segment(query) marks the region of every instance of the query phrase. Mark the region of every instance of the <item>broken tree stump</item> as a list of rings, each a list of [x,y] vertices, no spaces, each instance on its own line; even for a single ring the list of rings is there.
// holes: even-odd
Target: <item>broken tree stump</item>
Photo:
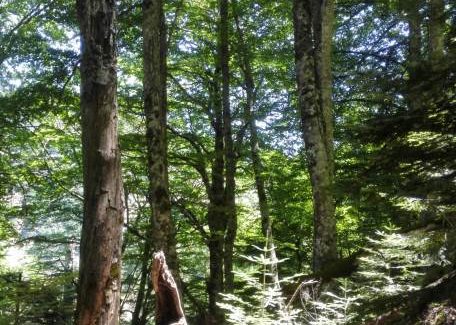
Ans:
[[[154,254],[151,270],[151,279],[154,290],[156,294],[156,299],[155,322],[158,325],[187,325],[183,310],[178,288],[176,283],[166,263],[165,254],[161,251]]]

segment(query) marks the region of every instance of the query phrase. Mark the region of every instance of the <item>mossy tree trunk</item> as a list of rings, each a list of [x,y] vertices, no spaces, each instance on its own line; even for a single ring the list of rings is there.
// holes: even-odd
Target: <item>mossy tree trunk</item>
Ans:
[[[336,240],[336,227],[333,188],[334,165],[333,160],[333,131],[331,89],[330,53],[331,49],[333,5],[332,1],[294,0],[293,11],[295,39],[295,53],[296,73],[298,89],[298,108],[300,115],[305,148],[313,195],[314,223],[313,258],[313,268],[316,273],[337,259]]]
[[[224,144],[223,115],[218,80],[214,80],[211,86],[210,94],[213,110],[213,117],[212,124],[215,135],[214,142],[214,158],[212,162],[211,173],[211,181],[208,190],[209,203],[207,216],[210,234],[208,243],[209,253],[209,278],[207,282],[207,288],[209,299],[209,314],[214,324],[220,323],[223,319],[223,313],[217,304],[220,298],[219,294],[223,292],[224,286],[224,238],[227,226],[225,202],[224,191],[225,186],[224,165]]]
[[[169,190],[167,154],[167,138],[166,134],[167,126],[167,93],[166,89],[167,69],[166,58],[167,52],[166,29],[164,11],[162,0],[143,0],[143,64],[144,78],[143,82],[144,108],[146,120],[146,134],[149,184],[148,200],[151,211],[148,231],[145,244],[149,252],[148,260],[152,259],[152,252],[163,251],[165,255],[170,270],[179,288],[180,288],[180,281],[176,248],[175,229],[171,214],[171,208]]]

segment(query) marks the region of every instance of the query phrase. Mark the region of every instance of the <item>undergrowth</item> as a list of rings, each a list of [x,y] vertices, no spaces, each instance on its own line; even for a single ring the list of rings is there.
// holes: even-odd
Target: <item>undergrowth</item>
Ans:
[[[428,232],[418,231],[402,234],[396,229],[388,229],[377,233],[375,239],[370,239],[368,244],[359,260],[358,270],[348,278],[334,280],[328,283],[321,283],[319,279],[301,282],[292,297],[284,297],[280,286],[292,278],[282,279],[277,283],[269,283],[265,280],[271,277],[268,266],[273,262],[267,256],[269,251],[259,248],[260,256],[246,256],[245,258],[257,265],[256,272],[249,273],[242,272],[236,273],[237,278],[246,284],[243,291],[225,295],[221,307],[226,310],[228,322],[234,324],[298,324],[321,325],[362,324],[389,310],[404,293],[409,293],[419,289],[429,281],[428,276],[433,268],[441,269],[451,264],[447,253],[445,232],[439,231]],[[262,270],[261,276],[257,270]]]

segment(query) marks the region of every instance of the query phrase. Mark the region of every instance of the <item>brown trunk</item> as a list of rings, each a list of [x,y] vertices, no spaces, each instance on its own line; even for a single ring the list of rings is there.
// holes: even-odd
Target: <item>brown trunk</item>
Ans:
[[[77,314],[76,324],[119,324],[119,319],[121,252],[121,245],[123,221],[123,200],[119,149],[117,131],[117,109],[116,90],[117,86],[116,69],[115,18],[115,0],[77,0],[77,6],[82,38],[81,87],[82,132],[84,183],[84,216],[82,229]]]
[[[224,287],[227,292],[232,291],[234,286],[233,261],[233,256],[234,244],[237,228],[237,223],[235,205],[235,183],[236,161],[232,136],[231,115],[229,92],[230,75],[229,66],[229,43],[228,20],[228,0],[220,0],[220,23],[219,56],[222,80],[222,103],[225,151],[225,176],[226,180],[225,187],[225,203],[227,224],[224,245]]]
[[[210,273],[207,286],[209,297],[209,317],[208,322],[212,324],[220,324],[224,321],[223,312],[217,304],[220,300],[220,294],[225,290],[231,291],[233,287],[232,258],[237,226],[235,208],[235,178],[236,160],[232,138],[231,117],[229,98],[229,58],[228,35],[228,0],[220,0],[219,4],[220,16],[216,75],[211,94],[214,110],[214,118],[212,122],[215,133],[215,146],[214,150],[215,156],[212,166],[212,179],[208,195],[209,199],[208,220],[210,232],[209,246],[210,260]]]
[[[327,109],[323,106],[322,96],[328,96],[322,89],[328,86],[324,77],[325,73],[322,66],[326,59],[324,51],[328,50],[321,44],[324,34],[324,29],[328,33],[329,28],[323,25],[326,20],[321,17],[328,15],[327,11],[332,8],[324,1],[294,0],[294,19],[296,74],[298,87],[298,105],[300,114],[308,166],[311,181],[313,196],[314,216],[313,268],[316,273],[333,261],[337,259],[336,240],[336,226],[332,187],[333,164],[332,160],[332,139],[328,139],[328,130],[332,130],[332,126],[325,125],[331,120],[328,116]]]
[[[184,315],[178,287],[167,265],[164,253],[160,251],[154,254],[151,273],[151,280],[156,296],[155,324],[160,325],[187,325],[186,320]]]
[[[151,232],[146,240],[150,240],[155,251],[163,250],[167,258],[170,269],[179,285],[179,280],[174,225],[171,218],[171,208],[169,195],[168,174],[166,128],[167,119],[166,78],[166,28],[162,0],[144,0],[143,5],[143,52],[144,58],[143,62],[144,68],[144,109],[146,117],[146,128],[149,186],[148,200],[151,208],[150,228]]]
[[[223,290],[224,237],[226,229],[226,213],[224,197],[224,145],[223,116],[221,102],[219,92],[219,86],[216,80],[213,85],[213,89],[210,91],[214,109],[214,113],[213,128],[215,132],[215,144],[214,151],[215,157],[212,166],[211,183],[208,194],[209,200],[209,204],[207,216],[210,233],[209,243],[208,241],[210,265],[209,274],[209,278],[207,284],[207,288],[209,299],[209,314],[213,319],[213,324],[221,323],[223,320],[223,314],[221,310],[216,304],[221,300],[219,295]]]

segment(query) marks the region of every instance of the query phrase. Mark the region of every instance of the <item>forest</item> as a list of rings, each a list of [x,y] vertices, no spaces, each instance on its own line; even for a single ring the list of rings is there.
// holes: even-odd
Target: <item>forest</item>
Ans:
[[[302,324],[317,325],[362,324],[400,324],[456,325],[456,1],[450,0],[0,0],[0,324],[147,325]]]

